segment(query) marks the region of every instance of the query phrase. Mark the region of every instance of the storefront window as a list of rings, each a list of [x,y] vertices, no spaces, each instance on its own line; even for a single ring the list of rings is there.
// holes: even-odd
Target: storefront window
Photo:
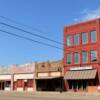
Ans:
[[[74,54],[74,63],[77,64],[79,63],[79,54],[80,53],[76,52]]]
[[[67,44],[67,46],[71,46],[71,36],[67,36],[66,40]]]
[[[83,63],[87,63],[88,61],[88,52],[87,51],[83,51],[82,54],[82,61]]]
[[[74,37],[74,44],[77,45],[79,44],[79,34],[75,34]]]
[[[92,43],[96,42],[97,36],[96,31],[91,31],[91,41]]]
[[[88,33],[84,32],[83,34],[82,32],[82,44],[84,44],[88,43]]]
[[[97,52],[98,51],[95,50],[91,51],[91,60],[92,62],[96,62],[97,60]]]
[[[72,60],[71,62],[71,54],[69,52],[67,55],[67,64],[71,64]]]
[[[6,87],[10,87],[11,86],[11,82],[10,81],[6,81],[5,84]]]
[[[33,87],[33,80],[31,79],[29,81],[28,79],[27,85],[28,83],[28,87]]]
[[[22,87],[23,85],[23,80],[17,80],[17,87]]]

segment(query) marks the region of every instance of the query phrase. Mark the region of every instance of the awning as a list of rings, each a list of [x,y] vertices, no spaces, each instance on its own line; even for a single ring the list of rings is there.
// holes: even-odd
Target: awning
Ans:
[[[92,70],[87,70],[73,71],[67,71],[64,77],[64,79],[70,80],[81,79],[95,79],[97,71],[98,70],[94,69]]]
[[[41,79],[39,80],[44,79],[51,79],[62,78],[60,77],[37,77],[34,79],[39,79],[37,80]]]

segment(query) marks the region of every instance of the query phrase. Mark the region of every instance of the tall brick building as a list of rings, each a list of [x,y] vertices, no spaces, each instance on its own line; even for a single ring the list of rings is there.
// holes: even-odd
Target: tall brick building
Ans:
[[[65,86],[67,91],[90,91],[88,90],[94,88],[92,87],[98,86],[98,90],[99,89],[100,81],[100,19],[96,19],[94,20],[88,21],[75,24],[67,26],[64,27],[64,44],[67,44],[65,45],[64,46],[64,69],[65,77],[64,75],[65,82]]]

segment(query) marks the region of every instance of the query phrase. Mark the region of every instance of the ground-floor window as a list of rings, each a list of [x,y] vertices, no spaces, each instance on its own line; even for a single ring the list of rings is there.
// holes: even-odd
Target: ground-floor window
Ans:
[[[29,87],[33,87],[33,80],[31,79],[29,80],[27,80],[27,86]]]
[[[5,83],[5,87],[11,87],[11,82],[10,81],[6,81]]]
[[[17,80],[17,87],[23,87],[23,80]]]
[[[55,78],[53,79],[42,79],[36,80],[37,87],[37,91],[60,91],[64,89],[64,83],[62,78]]]
[[[68,85],[69,85],[68,89],[71,90],[87,90],[87,87],[90,86],[94,86],[98,85],[97,79],[94,79],[90,80],[68,80]]]

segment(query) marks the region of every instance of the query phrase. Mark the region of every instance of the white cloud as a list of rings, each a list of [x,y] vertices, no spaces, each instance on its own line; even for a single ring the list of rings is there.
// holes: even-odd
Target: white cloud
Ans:
[[[93,19],[98,18],[100,18],[100,7],[98,7],[98,8],[94,10],[84,9],[84,10],[80,12],[80,17],[79,18],[75,18],[74,21],[84,21]]]

